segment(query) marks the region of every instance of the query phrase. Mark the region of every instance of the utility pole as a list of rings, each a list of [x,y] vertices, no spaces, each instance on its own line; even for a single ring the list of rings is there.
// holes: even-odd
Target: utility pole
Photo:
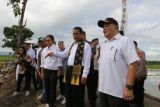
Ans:
[[[125,31],[127,30],[127,9],[126,8],[127,4],[127,0],[122,0],[122,15],[121,26],[120,31],[122,31],[125,35]]]

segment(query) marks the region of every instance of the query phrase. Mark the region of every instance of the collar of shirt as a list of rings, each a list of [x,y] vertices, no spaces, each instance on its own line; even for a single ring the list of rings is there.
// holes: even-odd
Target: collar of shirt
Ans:
[[[115,40],[116,39],[120,39],[121,36],[120,33],[118,33],[110,40],[106,39],[105,42],[105,43],[111,41]]]

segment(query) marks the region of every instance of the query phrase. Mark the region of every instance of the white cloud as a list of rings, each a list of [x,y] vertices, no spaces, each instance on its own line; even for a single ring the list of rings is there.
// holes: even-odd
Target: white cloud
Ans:
[[[122,16],[121,11],[122,13],[121,6],[121,0],[79,0],[81,1],[73,0],[56,0],[58,1],[52,0],[29,0],[26,8],[25,19],[27,19],[27,27],[31,29],[34,33],[33,39],[35,40],[41,36],[45,36],[48,34],[53,34],[56,40],[62,40],[68,42],[72,42],[72,28],[76,26],[81,26],[86,31],[88,40],[92,40],[94,38],[98,37],[102,42],[105,39],[102,33],[102,29],[97,26],[97,21],[100,19],[104,19],[109,16],[110,17],[114,17],[120,24]],[[154,48],[160,46],[160,42],[159,38],[160,32],[160,18],[159,20],[160,15],[158,14],[160,9],[159,4],[160,6],[160,0],[151,1],[153,0],[128,0],[127,4],[128,22],[127,35],[134,40],[138,41],[139,47],[143,49],[146,53],[148,59],[152,59],[157,58],[160,52],[160,48]],[[1,41],[4,36],[3,33],[3,28],[6,26],[11,26],[18,23],[18,18],[14,18],[11,7],[7,7],[7,0],[1,0],[0,3],[1,4],[0,11],[0,39]],[[5,49],[0,48],[1,51]]]

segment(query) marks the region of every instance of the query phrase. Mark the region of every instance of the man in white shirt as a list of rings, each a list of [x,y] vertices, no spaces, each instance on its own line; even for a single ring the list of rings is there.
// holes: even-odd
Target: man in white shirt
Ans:
[[[63,58],[68,57],[68,61],[67,68],[64,78],[64,80],[66,84],[66,107],[84,107],[84,99],[85,85],[87,80],[87,76],[89,72],[90,66],[91,53],[91,49],[90,44],[89,44],[82,39],[82,33],[83,31],[81,27],[77,27],[73,28],[73,38],[75,42],[67,49],[66,50],[62,52],[58,52],[54,51],[48,55],[50,56],[54,55],[55,56]]]
[[[134,99],[133,91],[133,87],[135,79],[137,67],[137,62],[139,58],[136,52],[133,42],[128,37],[119,35],[118,27],[119,29],[118,23],[115,19],[111,18],[105,18],[107,19],[98,21],[98,26],[102,28],[103,28],[103,32],[106,39],[107,39],[105,43],[101,46],[99,62],[99,89],[100,95],[101,107],[129,107],[129,102]]]
[[[91,64],[90,69],[87,80],[87,86],[88,96],[90,107],[96,107],[97,92],[98,80],[98,64],[99,52],[97,46],[99,43],[99,42],[98,38],[96,38],[92,40],[90,45],[91,45],[92,54],[91,57]]]

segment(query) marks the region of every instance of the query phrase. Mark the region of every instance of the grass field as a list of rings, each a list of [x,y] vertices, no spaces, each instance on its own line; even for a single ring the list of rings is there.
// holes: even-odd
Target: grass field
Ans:
[[[147,65],[147,69],[160,69],[160,64],[149,64],[151,65]]]
[[[0,61],[2,62],[5,61],[12,62],[16,59],[15,58],[14,56],[5,55],[1,55],[0,57]]]
[[[12,62],[16,59],[15,58],[14,56],[4,55],[0,55],[0,62],[9,61],[7,62]],[[160,64],[147,64],[146,67],[147,65],[147,69],[160,69]]]

